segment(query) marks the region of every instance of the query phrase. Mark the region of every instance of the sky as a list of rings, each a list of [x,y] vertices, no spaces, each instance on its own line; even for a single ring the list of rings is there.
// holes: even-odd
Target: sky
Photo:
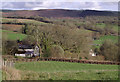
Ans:
[[[32,10],[47,9],[63,9],[78,10],[87,10],[85,9],[94,10],[101,10],[114,11],[118,11],[118,2],[96,2],[98,1],[92,2],[87,2],[83,1],[85,2],[74,1],[68,2],[64,2],[64,0],[62,2],[52,1],[45,0],[40,2],[34,2],[36,1],[32,2],[2,2],[2,6],[1,9],[5,9],[16,10]]]

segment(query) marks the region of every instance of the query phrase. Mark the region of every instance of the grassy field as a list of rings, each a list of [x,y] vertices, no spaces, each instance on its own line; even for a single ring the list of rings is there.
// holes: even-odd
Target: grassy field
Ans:
[[[99,27],[101,28],[105,28],[106,24],[102,23],[99,23],[95,25]],[[112,29],[118,32],[118,25],[111,25]],[[108,26],[108,28],[109,28],[109,27]]]
[[[27,35],[23,34],[10,31],[6,30],[2,30],[2,34],[4,34],[1,36],[6,37],[11,40],[15,40],[20,39],[20,40],[24,39]]]
[[[2,81],[2,70],[0,70],[0,81]]]
[[[19,62],[15,64],[16,69],[20,70],[24,73],[22,73],[23,78],[22,79],[28,80],[26,79],[37,80],[49,80],[47,79],[52,80],[101,80],[108,79],[106,80],[110,79],[109,80],[113,79],[113,80],[118,78],[118,70],[117,72],[118,68],[118,65],[103,65],[89,64],[73,63],[67,62],[63,62],[47,61],[42,61],[38,62]]]
[[[96,26],[103,28],[106,26],[104,23],[97,23]]]
[[[10,24],[2,24],[2,28],[3,30],[16,31],[20,33],[22,28],[24,25],[20,25]]]
[[[94,44],[100,45],[103,44],[104,41],[107,40],[111,40],[115,43],[119,42],[118,41],[118,36],[105,35],[105,36],[100,37],[100,39],[98,40],[94,40]],[[99,49],[99,46],[95,46],[98,47]]]
[[[34,20],[28,19],[14,19],[6,18],[2,18],[2,22],[5,23],[9,22],[14,23],[21,23],[32,24],[30,23],[37,25],[46,24],[46,23]]]

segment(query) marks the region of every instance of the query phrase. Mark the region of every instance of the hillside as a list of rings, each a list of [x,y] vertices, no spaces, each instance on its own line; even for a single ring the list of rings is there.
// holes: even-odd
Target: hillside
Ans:
[[[27,16],[27,17],[31,16],[35,16],[48,17],[79,17],[94,16],[117,16],[117,12],[107,11],[103,11],[89,10],[71,10],[57,9],[44,9],[42,10],[2,10],[2,13],[3,17],[18,16]]]

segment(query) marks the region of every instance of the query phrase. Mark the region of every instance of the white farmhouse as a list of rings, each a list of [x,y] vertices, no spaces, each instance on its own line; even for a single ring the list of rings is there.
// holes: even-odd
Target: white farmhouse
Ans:
[[[89,53],[91,56],[96,56],[96,52],[95,54],[92,49],[91,49]]]
[[[37,46],[32,46],[19,44],[19,48],[17,52],[16,51],[15,56],[28,57],[39,56],[39,47]]]

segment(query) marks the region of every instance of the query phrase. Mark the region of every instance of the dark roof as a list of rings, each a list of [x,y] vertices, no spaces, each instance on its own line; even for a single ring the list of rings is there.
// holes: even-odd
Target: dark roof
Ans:
[[[25,45],[19,44],[19,49],[32,49],[34,47],[30,45]]]
[[[17,51],[16,54],[22,54],[26,53],[26,51]]]
[[[28,51],[24,54],[34,54],[34,52],[32,51]]]

